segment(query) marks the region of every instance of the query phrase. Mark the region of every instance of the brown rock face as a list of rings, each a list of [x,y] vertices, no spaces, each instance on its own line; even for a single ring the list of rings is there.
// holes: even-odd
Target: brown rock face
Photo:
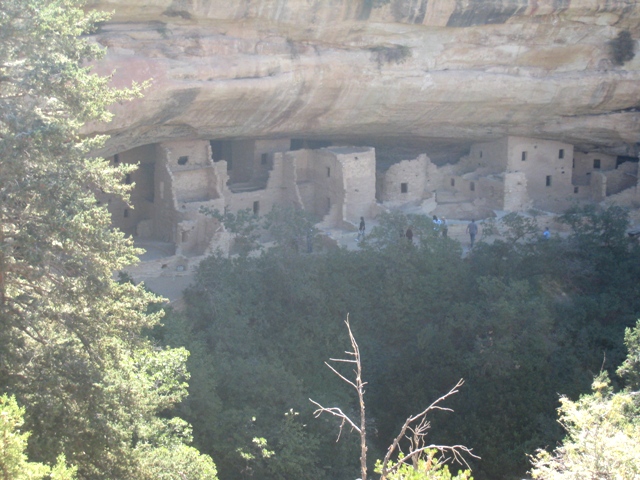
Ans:
[[[640,5],[630,0],[147,0],[143,1],[99,0],[90,7],[114,11],[113,17],[94,37],[109,50],[96,69],[103,74],[115,71],[114,82],[119,85],[153,79],[145,98],[114,108],[117,117],[109,125],[91,126],[92,131],[112,134],[105,155],[141,145],[178,138],[222,139],[227,138],[301,138],[384,146],[431,146],[457,146],[514,135],[574,143],[579,150],[599,150],[620,155],[637,155],[640,138],[640,55],[618,66],[613,59],[610,42],[622,31],[630,31],[634,50],[640,33]]]

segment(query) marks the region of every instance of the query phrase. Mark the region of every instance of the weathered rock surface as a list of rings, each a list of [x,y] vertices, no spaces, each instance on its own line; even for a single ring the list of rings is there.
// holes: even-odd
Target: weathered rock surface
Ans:
[[[637,155],[640,138],[640,55],[620,66],[613,63],[609,44],[621,31],[629,30],[636,44],[640,31],[640,6],[636,0],[146,0],[141,1],[97,0],[91,7],[114,11],[112,19],[95,34],[95,40],[108,47],[108,54],[96,67],[101,74],[115,71],[114,82],[120,86],[153,78],[145,98],[113,108],[117,116],[109,125],[91,126],[92,131],[112,134],[105,155],[142,145],[177,138],[223,139],[284,137],[332,140],[373,145],[449,145],[491,140],[511,134],[568,142],[583,150],[599,150],[620,155]]]

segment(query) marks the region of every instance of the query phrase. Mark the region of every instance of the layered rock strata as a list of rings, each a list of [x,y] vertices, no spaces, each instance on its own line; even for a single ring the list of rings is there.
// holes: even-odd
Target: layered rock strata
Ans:
[[[114,72],[115,85],[152,79],[144,98],[114,108],[115,118],[109,125],[91,125],[87,131],[112,134],[104,154],[121,152],[137,146],[177,139],[305,138],[374,145],[401,145],[407,142],[449,144],[490,141],[510,134],[572,143],[577,150],[636,156],[640,139],[640,55],[618,66],[612,58],[611,42],[624,30],[635,40],[640,32],[640,5],[632,0],[229,0],[148,0],[141,2],[99,0],[89,6],[115,12],[93,37],[109,51],[96,68],[101,73]]]

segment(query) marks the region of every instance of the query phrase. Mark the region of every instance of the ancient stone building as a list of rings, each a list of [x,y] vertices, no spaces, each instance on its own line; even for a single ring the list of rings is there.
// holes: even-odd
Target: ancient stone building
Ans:
[[[587,202],[599,202],[626,189],[635,188],[638,182],[638,162],[617,163],[617,157],[598,153],[583,153],[575,151],[572,145],[560,142],[512,136],[495,141],[472,144],[469,154],[456,163],[437,167],[424,155],[412,160],[405,160],[393,165],[384,172],[378,172],[377,185],[378,201],[390,206],[435,199],[434,207],[454,218],[464,212],[481,216],[488,210],[521,211],[532,209],[560,213],[576,203]]]
[[[113,156],[112,162],[138,163],[141,167],[124,180],[135,185],[131,197],[131,205],[107,198],[114,225],[126,233],[140,239],[157,240],[174,244],[176,255],[199,256],[218,248],[228,252],[228,236],[216,219],[203,213],[202,209],[236,212],[247,208],[257,215],[267,213],[277,204],[304,209],[314,214],[322,227],[333,228],[356,224],[361,216],[370,216],[375,206],[375,152],[373,148],[353,147],[331,147],[314,150],[289,151],[290,140],[243,140],[223,141],[181,140],[139,147]]]
[[[267,213],[276,205],[302,209],[313,214],[322,229],[355,229],[360,217],[373,218],[381,209],[417,206],[425,213],[437,212],[451,218],[481,218],[495,211],[524,211],[532,208],[558,214],[577,202],[598,202],[632,188],[637,192],[638,162],[618,163],[616,156],[577,152],[570,143],[511,136],[496,141],[473,144],[468,154],[455,163],[437,167],[425,154],[391,164],[383,171],[376,171],[375,149],[368,147],[335,146],[313,149],[300,147],[306,145],[286,139],[266,140],[178,140],[139,147],[113,156],[112,163],[137,163],[140,167],[125,178],[125,183],[134,183],[130,206],[121,201],[103,196],[100,200],[108,202],[114,225],[135,238],[161,241],[174,245],[176,255],[199,256],[217,249],[229,252],[230,236],[216,219],[203,213],[203,209],[235,212],[247,209],[257,215]]]

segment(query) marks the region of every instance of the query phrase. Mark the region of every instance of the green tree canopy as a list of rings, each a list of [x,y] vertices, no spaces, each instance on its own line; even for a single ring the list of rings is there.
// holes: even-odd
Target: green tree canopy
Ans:
[[[640,476],[640,393],[632,388],[637,388],[638,368],[637,360],[640,349],[640,320],[634,329],[627,329],[625,337],[629,355],[618,372],[631,380],[630,385],[615,394],[606,372],[598,375],[592,384],[593,393],[581,396],[578,401],[572,401],[566,397],[562,397],[559,410],[560,422],[566,431],[566,435],[561,445],[552,452],[540,450],[533,459],[532,478],[544,480],[574,480],[590,478],[607,479],[634,479]]]
[[[76,468],[68,468],[65,463],[64,455],[59,456],[55,466],[51,468],[43,464],[28,461],[25,451],[30,432],[22,432],[24,409],[19,407],[14,397],[3,395],[0,398],[0,479],[5,480],[37,480],[42,479],[49,475],[57,480],[74,480]]]
[[[89,121],[109,121],[108,105],[139,94],[140,85],[122,91],[109,86],[109,78],[93,74],[87,64],[104,54],[100,47],[84,38],[106,14],[84,10],[82,0],[2,0],[0,8],[0,390],[14,394],[26,408],[25,423],[32,435],[29,441],[29,457],[51,465],[62,452],[77,469],[79,478],[157,478],[153,458],[174,459],[171,476],[177,479],[182,464],[194,462],[194,453],[183,449],[189,440],[188,427],[170,418],[169,409],[186,395],[186,350],[156,349],[143,333],[158,323],[161,312],[150,313],[149,305],[159,299],[132,283],[114,281],[112,273],[137,260],[132,242],[112,227],[106,207],[97,203],[94,193],[98,191],[126,197],[128,187],[121,182],[129,167],[110,167],[106,161],[90,155],[105,139],[80,135],[80,128]],[[191,478],[214,478],[215,471],[205,458],[189,467],[201,471]]]

